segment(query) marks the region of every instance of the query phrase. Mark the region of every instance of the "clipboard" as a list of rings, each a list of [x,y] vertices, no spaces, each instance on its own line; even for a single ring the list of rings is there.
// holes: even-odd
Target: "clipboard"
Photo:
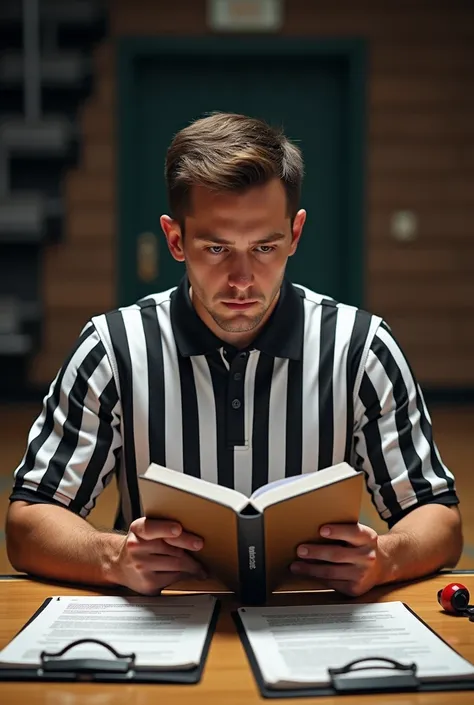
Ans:
[[[251,668],[254,677],[262,697],[273,699],[278,698],[319,697],[341,695],[354,695],[415,692],[469,691],[474,689],[474,679],[435,681],[421,681],[418,675],[416,663],[405,664],[392,659],[377,656],[354,660],[340,668],[327,668],[330,684],[321,686],[308,686],[285,688],[273,688],[266,684],[239,614],[235,609],[232,616]],[[445,644],[453,651],[458,652],[404,602],[405,607]],[[373,678],[370,673],[373,668],[390,670],[390,674],[383,678]],[[363,670],[367,671],[367,678],[356,674]],[[355,672],[355,677],[351,678],[346,675]]]
[[[176,669],[168,670],[150,667],[135,667],[135,653],[120,653],[105,641],[92,638],[74,640],[57,653],[43,651],[40,656],[40,665],[16,667],[9,664],[0,664],[0,681],[43,682],[80,682],[109,683],[122,682],[133,683],[196,684],[201,680],[213,635],[216,628],[221,605],[219,600],[216,600],[213,613],[210,621],[199,664],[191,668]],[[104,658],[64,658],[73,647],[86,642],[98,644],[104,648]],[[23,625],[18,634],[36,619],[53,598],[48,597],[29,620]]]

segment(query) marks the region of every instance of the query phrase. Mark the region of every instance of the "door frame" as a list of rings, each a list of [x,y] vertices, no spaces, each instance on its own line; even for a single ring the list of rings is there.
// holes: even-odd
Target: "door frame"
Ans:
[[[257,54],[265,55],[312,56],[342,60],[348,65],[348,110],[349,114],[348,149],[348,162],[346,168],[347,208],[347,227],[345,251],[351,264],[347,271],[347,289],[350,294],[346,302],[363,308],[365,299],[364,285],[365,279],[364,237],[365,229],[365,157],[366,135],[366,41],[359,38],[312,38],[275,35],[270,37],[226,36],[163,37],[147,36],[120,37],[117,41],[117,145],[118,165],[116,173],[117,183],[117,249],[116,253],[117,275],[116,301],[119,306],[132,304],[129,294],[135,275],[129,264],[136,261],[136,241],[135,212],[137,180],[135,174],[134,142],[136,121],[137,91],[136,71],[141,59],[160,56],[239,55]]]

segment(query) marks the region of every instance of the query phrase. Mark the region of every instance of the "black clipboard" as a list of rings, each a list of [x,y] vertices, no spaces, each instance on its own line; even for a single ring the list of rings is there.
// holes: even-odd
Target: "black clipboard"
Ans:
[[[104,641],[91,638],[73,641],[57,653],[42,652],[40,665],[31,667],[18,667],[0,664],[0,681],[81,682],[90,682],[113,683],[117,682],[136,683],[195,684],[201,680],[213,635],[216,628],[221,605],[220,601],[216,600],[199,664],[195,667],[178,670],[168,670],[140,667],[135,669],[135,657],[133,653],[121,654]],[[105,659],[64,659],[63,657],[72,647],[85,642],[93,642],[104,647],[104,654],[109,656]],[[53,598],[48,597],[30,619],[23,625],[18,634],[22,632],[45,608]],[[110,659],[110,655],[115,656],[114,660]]]
[[[231,613],[256,682],[262,697],[269,698],[288,698],[387,693],[414,692],[469,691],[474,689],[474,678],[460,681],[421,681],[418,676],[416,663],[403,664],[391,659],[378,657],[360,659],[351,662],[340,668],[329,668],[328,673],[331,685],[313,687],[271,688],[265,682],[239,613],[235,610]],[[403,603],[405,608],[409,610],[426,628],[434,634],[453,651],[458,652],[418,615],[407,604]],[[391,673],[387,677],[375,679],[369,675],[372,668],[383,668],[390,669]],[[346,674],[367,669],[367,678],[358,677],[351,679]],[[376,661],[381,662],[377,665],[364,665],[364,661],[372,664]]]

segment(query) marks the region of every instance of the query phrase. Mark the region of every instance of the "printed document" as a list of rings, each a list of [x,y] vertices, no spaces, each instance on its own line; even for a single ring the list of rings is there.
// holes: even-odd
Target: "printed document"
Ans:
[[[212,595],[167,596],[152,597],[133,596],[67,597],[54,596],[41,613],[0,652],[0,666],[13,665],[17,667],[39,665],[41,651],[56,652],[77,639],[92,638],[104,641],[122,654],[136,653],[136,668],[143,667],[165,669],[185,669],[199,665],[216,602]],[[72,648],[63,655],[62,659],[88,658],[115,659],[114,655],[102,646],[93,644],[84,644]]]
[[[238,611],[265,683],[270,687],[290,688],[296,685],[322,686],[331,684],[328,669],[341,667],[356,659],[386,657],[405,664],[416,663],[419,680],[456,680],[474,677],[474,666],[455,652],[399,601],[369,604],[341,604],[317,606],[263,607],[244,607]],[[375,661],[372,669],[352,672],[349,677],[384,677],[397,673],[376,667]]]

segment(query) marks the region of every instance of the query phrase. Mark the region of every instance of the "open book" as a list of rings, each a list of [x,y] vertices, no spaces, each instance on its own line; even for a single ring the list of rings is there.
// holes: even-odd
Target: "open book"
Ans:
[[[295,559],[298,545],[305,542],[328,542],[320,536],[320,528],[327,523],[356,523],[359,517],[363,485],[363,475],[344,462],[324,470],[283,479],[261,487],[249,498],[239,492],[154,464],[138,479],[145,517],[177,520],[185,529],[204,538],[204,547],[196,556],[212,576],[217,578],[246,604],[260,604],[266,601],[268,595],[290,576],[289,566]]]
[[[305,690],[331,686],[333,675],[329,669],[343,668],[354,661],[363,660],[357,667],[336,678],[361,691],[382,690],[392,681],[390,687],[397,691],[397,677],[403,676],[403,672],[391,669],[377,659],[390,659],[407,667],[412,666],[414,676],[422,683],[451,683],[457,687],[474,688],[474,666],[458,654],[402,602],[394,602],[265,607],[244,607],[237,610],[236,621],[246,651],[261,689],[266,690]]]

